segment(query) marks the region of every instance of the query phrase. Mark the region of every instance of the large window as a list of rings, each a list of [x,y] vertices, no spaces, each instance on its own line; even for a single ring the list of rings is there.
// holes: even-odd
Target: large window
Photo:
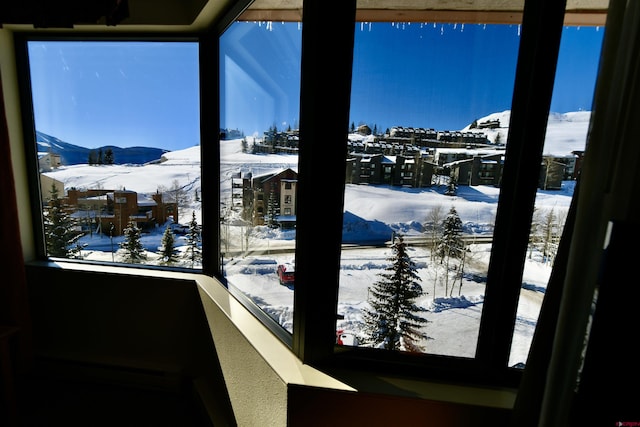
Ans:
[[[515,384],[526,359],[585,142],[603,27],[562,27],[563,10],[544,10],[532,1],[520,20],[501,23],[498,14],[486,24],[473,14],[455,15],[463,23],[439,13],[437,23],[422,20],[359,22],[354,2],[338,2],[328,9],[317,2],[306,3],[301,22],[260,21],[226,17],[212,43],[211,33],[196,41],[24,40],[24,50],[31,91],[25,91],[33,108],[34,153],[44,257],[193,269],[215,276],[306,363],[364,367],[468,381]],[[569,138],[576,144],[554,145]]]
[[[192,268],[201,269],[201,196],[200,163],[198,45],[194,42],[81,41],[48,39],[27,41],[32,99],[40,200],[45,252],[48,257],[90,261]]]
[[[520,25],[376,22],[363,23],[356,28],[355,38],[348,162],[340,282],[338,330],[355,340],[356,345],[473,358],[476,350],[501,176],[504,159],[520,34]],[[390,297],[403,288],[416,288],[411,297],[397,303],[406,307],[397,310]],[[402,267],[396,263],[403,252],[413,264]],[[412,313],[404,319],[393,314],[405,309]],[[395,332],[413,329],[413,333]]]

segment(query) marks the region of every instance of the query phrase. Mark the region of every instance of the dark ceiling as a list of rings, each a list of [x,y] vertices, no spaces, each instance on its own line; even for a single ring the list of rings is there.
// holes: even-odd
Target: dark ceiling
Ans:
[[[76,25],[92,25],[100,24],[109,26],[120,25],[191,25],[206,4],[208,0],[1,0],[0,5],[0,25],[11,24],[23,24],[32,25],[36,28],[71,28]]]

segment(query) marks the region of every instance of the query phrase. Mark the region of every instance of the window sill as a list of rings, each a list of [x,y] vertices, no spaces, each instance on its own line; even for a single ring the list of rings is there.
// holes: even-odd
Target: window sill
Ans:
[[[234,298],[222,284],[214,278],[199,275],[196,279],[205,311],[225,375],[247,368],[257,360],[242,360],[246,358],[251,359],[246,352],[237,352],[239,345],[248,344],[247,350],[254,352],[260,363],[264,363],[282,383],[285,387],[322,389],[328,392],[348,392],[442,402],[457,405],[467,405],[504,410],[509,410],[513,407],[517,390],[505,388],[489,388],[474,386],[467,386],[374,375],[352,371],[339,371],[324,372],[311,366],[303,364],[286,345]],[[238,378],[229,378],[227,382],[234,382]]]

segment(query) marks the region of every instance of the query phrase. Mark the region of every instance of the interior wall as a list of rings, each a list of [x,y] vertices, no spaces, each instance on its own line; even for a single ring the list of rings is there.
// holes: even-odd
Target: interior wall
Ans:
[[[255,325],[256,320],[216,282],[215,280],[199,280],[199,289],[208,321],[218,353],[235,418],[240,426],[287,426],[287,384],[275,367],[270,365],[269,358],[247,340],[246,333],[256,332],[256,326],[261,329],[264,336],[265,345],[271,349],[285,353],[278,361],[286,363],[287,351],[282,343],[262,326]],[[246,328],[244,332],[237,327],[239,323]],[[296,364],[293,362],[288,365],[292,369],[296,369]],[[230,313],[234,320],[230,319]]]
[[[29,192],[22,132],[21,115],[15,58],[13,32],[9,30],[0,28],[0,73],[2,77],[2,90],[4,98],[5,111],[11,151],[11,160],[16,191],[16,199],[19,215],[17,227],[19,227],[24,258],[28,261],[35,259],[35,250],[30,207]]]
[[[216,375],[217,357],[194,281],[101,272],[64,269],[50,265],[27,265],[27,274],[30,308],[32,314],[34,355],[36,359],[49,359],[100,365],[108,365],[170,372],[192,378]]]

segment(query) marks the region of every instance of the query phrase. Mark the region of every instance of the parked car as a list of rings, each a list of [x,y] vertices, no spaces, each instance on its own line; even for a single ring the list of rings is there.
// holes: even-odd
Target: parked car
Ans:
[[[358,346],[358,339],[353,333],[347,332],[342,329],[338,329],[336,332],[336,344],[341,345],[354,346]]]
[[[277,266],[277,272],[279,280],[281,285],[290,286],[288,285],[294,286],[295,265],[292,263],[282,263]]]

